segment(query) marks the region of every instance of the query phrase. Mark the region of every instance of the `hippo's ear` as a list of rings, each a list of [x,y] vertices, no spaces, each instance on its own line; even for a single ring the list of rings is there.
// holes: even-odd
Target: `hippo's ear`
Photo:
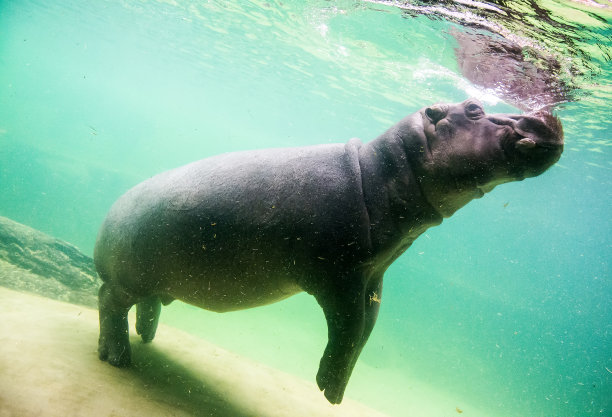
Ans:
[[[533,139],[527,138],[523,138],[516,142],[515,146],[517,150],[522,151],[520,152],[526,153],[530,151],[532,149],[536,147],[536,143]]]

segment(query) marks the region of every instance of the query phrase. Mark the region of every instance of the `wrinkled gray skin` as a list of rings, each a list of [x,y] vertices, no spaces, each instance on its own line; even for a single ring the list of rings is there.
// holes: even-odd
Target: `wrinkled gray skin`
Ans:
[[[100,230],[95,249],[95,266],[104,283],[99,292],[100,320],[99,357],[118,367],[130,364],[127,311],[137,303],[136,329],[146,343],[154,338],[161,306],[175,299],[217,312],[245,309],[276,302],[303,291],[313,295],[323,309],[328,327],[328,341],[315,381],[330,403],[340,403],[353,367],[374,325],[380,305],[383,273],[427,228],[434,226],[474,198],[479,198],[499,184],[539,175],[558,160],[563,148],[561,124],[550,115],[486,115],[476,99],[457,104],[437,104],[407,117],[367,145],[354,138],[349,143],[231,153],[209,158],[158,175],[132,188],[114,204]]]

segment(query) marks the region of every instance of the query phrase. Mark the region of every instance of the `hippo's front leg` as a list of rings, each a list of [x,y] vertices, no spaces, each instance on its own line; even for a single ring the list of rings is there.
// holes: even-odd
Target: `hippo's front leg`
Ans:
[[[322,358],[316,380],[320,389],[324,391],[325,396],[332,404],[341,403],[345,389],[357,359],[375,323],[379,302],[370,302],[369,285],[364,285],[362,277],[352,279],[343,279],[335,285],[327,287],[325,291],[315,295],[324,312],[328,327],[328,342]]]

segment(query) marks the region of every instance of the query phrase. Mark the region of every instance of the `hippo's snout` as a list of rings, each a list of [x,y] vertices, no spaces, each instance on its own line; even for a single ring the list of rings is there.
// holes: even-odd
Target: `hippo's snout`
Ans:
[[[528,148],[538,147],[549,148],[549,149],[563,147],[563,131],[561,123],[558,118],[549,113],[535,113],[524,115],[492,115],[488,117],[491,122],[500,125],[507,125],[512,128],[516,136],[530,139],[535,143]],[[516,142],[527,143],[520,139]]]
[[[490,121],[496,124],[509,126],[512,130],[502,141],[503,148],[519,177],[525,178],[539,175],[559,160],[564,147],[562,125],[558,118],[549,113],[534,113],[523,115],[493,115],[488,117]]]
[[[533,139],[536,143],[536,147],[552,149],[560,149],[562,152],[563,142],[563,133],[562,126],[559,120],[550,113],[542,113],[540,114],[528,115],[518,118],[514,130],[521,135]]]

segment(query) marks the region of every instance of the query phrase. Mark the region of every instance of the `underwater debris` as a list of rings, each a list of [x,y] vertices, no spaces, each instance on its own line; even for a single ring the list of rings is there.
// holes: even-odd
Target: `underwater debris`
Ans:
[[[371,306],[372,302],[374,302],[381,303],[381,299],[376,292],[374,292],[372,293],[374,294],[369,296],[370,304]]]

